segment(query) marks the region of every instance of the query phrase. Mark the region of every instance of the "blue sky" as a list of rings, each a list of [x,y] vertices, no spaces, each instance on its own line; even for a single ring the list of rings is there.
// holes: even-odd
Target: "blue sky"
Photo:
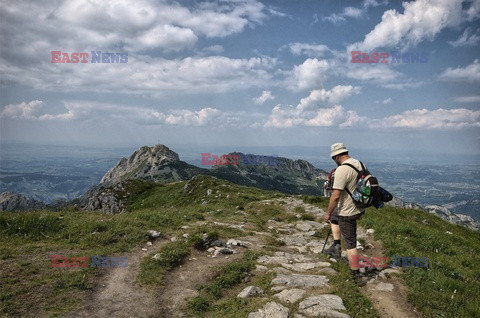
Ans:
[[[221,146],[235,150],[256,146],[304,146],[319,147],[321,153],[328,153],[329,144],[342,140],[348,146],[376,151],[403,150],[408,153],[455,154],[480,155],[480,1],[440,0],[392,1],[373,0],[357,1],[167,1],[151,0],[83,1],[12,1],[2,1],[0,32],[0,130],[2,143],[24,143],[104,146],[167,145],[198,145],[208,151],[209,147]],[[52,63],[51,51],[80,52],[128,53],[128,63],[87,63]],[[392,63],[391,55],[385,63],[351,63],[351,52],[422,54],[427,56],[427,63]]]

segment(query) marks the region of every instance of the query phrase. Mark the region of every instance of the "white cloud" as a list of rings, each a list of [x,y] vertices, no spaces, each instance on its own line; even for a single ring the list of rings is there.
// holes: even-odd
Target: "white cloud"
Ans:
[[[266,101],[275,99],[276,98],[272,95],[271,91],[263,91],[261,95],[262,96],[257,97],[253,99],[256,104],[260,104],[260,105],[266,102]]]
[[[301,43],[295,42],[297,43],[292,43],[288,45],[292,54],[297,55],[305,55],[311,57],[319,57],[323,56],[328,53],[333,52],[325,45],[319,44],[315,44]]]
[[[285,106],[277,105],[272,110],[272,112],[264,126],[266,127],[283,128],[290,128],[298,126],[329,127],[347,127],[355,125],[363,121],[365,119],[361,117],[355,112],[353,111],[346,110],[340,105],[336,105],[331,107],[321,108],[314,111],[303,111],[297,108],[290,106]]]
[[[346,21],[346,20],[342,14],[340,14],[334,13],[327,17],[322,17],[322,21],[328,21],[334,24],[335,24]]]
[[[0,118],[4,118],[9,117],[7,118],[22,119],[37,119],[39,110],[43,107],[43,101],[35,100],[28,103],[24,102],[17,104],[12,104],[6,105],[4,109],[0,113]]]
[[[270,85],[276,85],[272,72],[277,62],[269,58],[232,59],[220,56],[198,57],[190,57],[182,59],[167,60],[162,58],[151,58],[144,56],[129,56],[128,63],[120,64],[94,64],[90,63],[80,64],[59,64],[45,63],[37,65],[3,65],[2,72],[2,80],[20,84],[42,90],[49,90],[62,89],[62,91],[80,91],[117,92],[139,94],[148,93],[161,95],[165,92],[177,91],[184,92],[199,92],[207,90],[211,92],[222,92],[237,89]]]
[[[133,52],[140,52],[146,49],[156,48],[168,51],[176,51],[192,48],[200,37],[219,38],[242,32],[247,26],[251,27],[263,23],[269,16],[282,14],[268,8],[256,0],[200,2],[188,7],[176,1],[132,0],[68,0],[60,2],[51,0],[38,2],[24,1],[15,1],[2,4],[2,45],[5,50],[10,49],[16,53],[18,59],[23,58],[22,54],[28,54],[32,45],[38,45],[40,40],[44,41],[46,49],[57,49],[73,51],[89,50],[93,49],[102,50],[112,49]],[[38,51],[34,51],[38,56]]]
[[[388,98],[384,100],[383,99],[382,104],[390,104],[392,102],[392,98]]]
[[[349,78],[364,81],[379,83],[384,83],[391,82],[399,78],[403,75],[396,71],[392,70],[389,66],[385,65],[359,65],[355,64],[347,70],[345,75]]]
[[[327,17],[323,17],[321,21],[328,21],[334,24],[346,21],[346,18],[361,18],[367,11],[369,7],[376,7],[380,5],[384,5],[388,4],[388,1],[379,2],[375,0],[364,0],[361,8],[349,7],[345,7],[341,13],[334,13]]]
[[[373,0],[364,0],[363,5],[364,8],[372,7],[376,7],[382,5],[386,5],[388,4],[388,0],[381,1]]]
[[[364,118],[360,117],[356,112],[344,109],[342,105],[336,105],[329,107],[321,107],[320,104],[333,104],[353,94],[359,94],[360,88],[358,87],[337,85],[331,90],[313,90],[308,97],[302,98],[299,104],[295,107],[290,105],[286,106],[278,105],[274,107],[268,119],[264,125],[266,127],[287,128],[299,126],[333,127],[331,126],[347,127],[355,125],[364,120]]]
[[[212,108],[204,108],[199,111],[183,110],[175,110],[168,114],[161,112],[153,112],[154,116],[159,119],[160,122],[170,125],[195,126],[203,126],[210,123],[222,114],[220,110]]]
[[[445,80],[473,82],[480,82],[480,63],[477,58],[473,63],[465,67],[459,67],[454,69],[448,68],[439,75],[440,80]]]
[[[362,9],[351,7],[346,7],[343,12],[344,16],[355,18],[358,18],[362,16],[364,12]]]
[[[148,107],[144,106],[115,104],[83,100],[72,100],[63,102],[63,108],[60,110],[54,110],[49,107],[47,108],[44,102],[37,100],[29,102],[23,102],[19,104],[6,105],[0,113],[0,118],[36,121],[52,121],[99,122],[112,121],[119,124],[123,123],[127,124],[146,125],[189,126],[206,126],[210,124],[215,125],[216,127],[224,125],[227,127],[247,127],[267,116],[263,114],[242,112],[227,112],[211,107],[205,107],[198,110],[184,109],[159,110],[155,107]]]
[[[310,95],[306,98],[302,98],[300,102],[296,107],[300,110],[307,110],[317,106],[318,102],[322,103],[333,104],[338,103],[342,100],[354,94],[358,94],[360,91],[360,87],[354,87],[350,85],[346,86],[338,85],[330,90],[320,89],[311,91]]]
[[[447,27],[456,26],[466,19],[465,14],[462,10],[462,0],[418,0],[409,2],[403,2],[404,12],[400,13],[393,9],[385,11],[382,17],[382,21],[369,33],[365,37],[363,42],[353,44],[349,48],[349,52],[356,49],[369,52],[380,47],[392,47],[401,46],[405,48],[416,45],[425,40],[432,40],[442,30]]]
[[[477,46],[480,42],[480,35],[475,33],[472,34],[472,32],[470,28],[466,28],[463,33],[457,40],[453,41],[448,41],[448,43],[454,47],[473,46]]]
[[[382,83],[378,84],[381,86],[385,88],[393,89],[398,90],[404,90],[407,88],[416,88],[421,86],[425,84],[425,82],[421,81],[415,81],[411,79],[407,79],[402,82]]]
[[[290,77],[288,85],[293,89],[302,90],[307,90],[320,85],[326,78],[327,72],[330,68],[329,63],[325,60],[319,60],[315,58],[309,58],[304,61],[301,65],[295,65]]]
[[[426,129],[439,129],[452,128],[456,129],[474,127],[480,127],[480,111],[474,111],[462,108],[449,110],[440,108],[435,110],[419,109],[409,110],[397,115],[371,121],[370,126],[376,128],[403,128]]]
[[[147,31],[137,38],[137,41],[131,41],[136,43],[135,47],[146,48],[154,48],[159,47],[163,48],[167,51],[179,51],[186,48],[191,48],[196,42],[198,38],[191,29],[181,28],[169,25],[160,25]]]
[[[366,11],[362,9],[351,7],[345,7],[342,13],[334,13],[327,17],[323,17],[321,21],[328,21],[335,24],[337,23],[344,22],[346,21],[346,17],[353,18],[360,18]]]
[[[458,96],[460,97],[456,97],[453,99],[455,102],[468,103],[480,103],[480,96]]]

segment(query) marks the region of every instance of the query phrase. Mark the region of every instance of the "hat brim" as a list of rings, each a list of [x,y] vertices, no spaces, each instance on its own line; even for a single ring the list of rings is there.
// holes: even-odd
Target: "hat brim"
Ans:
[[[345,148],[341,149],[339,149],[332,152],[331,151],[331,156],[332,158],[340,154],[348,152],[349,151]]]

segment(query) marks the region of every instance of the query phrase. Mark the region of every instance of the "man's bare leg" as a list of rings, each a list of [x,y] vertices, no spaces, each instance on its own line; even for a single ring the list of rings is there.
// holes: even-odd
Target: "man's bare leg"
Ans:
[[[341,235],[340,228],[338,224],[335,224],[331,223],[331,226],[334,240],[339,240],[341,239]]]
[[[357,248],[353,248],[351,249],[347,249],[347,253],[350,269],[354,271],[359,269],[358,262],[358,253]]]

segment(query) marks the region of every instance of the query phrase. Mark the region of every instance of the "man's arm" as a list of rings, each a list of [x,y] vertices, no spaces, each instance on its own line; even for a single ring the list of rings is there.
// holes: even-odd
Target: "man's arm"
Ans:
[[[325,221],[328,221],[335,208],[337,207],[341,194],[342,190],[334,189],[333,189],[329,202],[328,208],[324,218],[325,218]]]

